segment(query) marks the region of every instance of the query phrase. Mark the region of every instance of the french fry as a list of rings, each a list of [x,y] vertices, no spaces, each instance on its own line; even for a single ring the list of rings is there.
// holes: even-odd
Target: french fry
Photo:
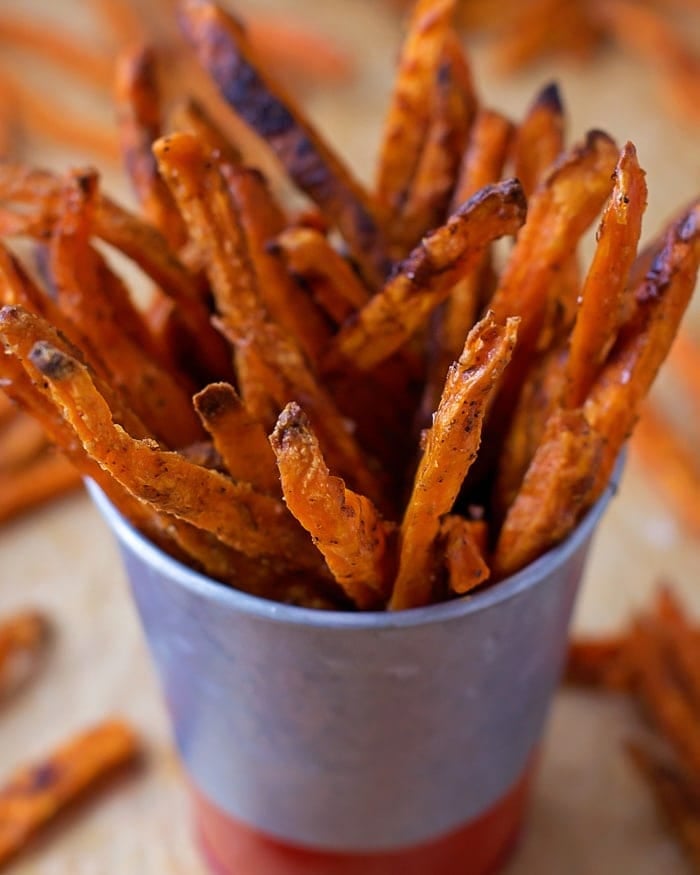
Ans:
[[[484,558],[484,553],[475,536],[471,520],[455,514],[448,514],[440,523],[440,538],[443,543],[449,590],[455,594],[462,595],[477,587],[487,580],[491,573]]]
[[[492,562],[492,575],[500,579],[516,572],[541,555],[571,532],[583,514],[603,451],[603,439],[589,426],[581,408],[573,410],[556,409],[548,420],[542,439],[528,468],[521,487],[508,511],[497,541]]]
[[[106,778],[133,764],[139,756],[140,746],[135,734],[126,724],[116,721],[107,721],[86,732],[81,733],[59,747],[45,759],[15,773],[0,790],[0,863],[5,863],[23,849],[40,829],[56,817],[69,805],[102,782]]]
[[[187,240],[186,231],[168,188],[160,177],[151,148],[152,143],[161,135],[161,108],[157,80],[156,55],[150,47],[139,45],[125,50],[119,56],[116,69],[116,92],[118,131],[126,169],[144,214],[161,232],[171,248],[176,252]]]
[[[283,259],[288,271],[307,287],[318,304],[336,324],[341,324],[354,312],[366,304],[369,297],[368,292],[349,264],[333,247],[324,235],[316,229],[305,227],[289,227],[277,236],[271,246],[271,251]]]
[[[668,360],[670,369],[687,393],[690,401],[696,412],[696,417],[700,417],[700,349],[687,332],[681,328],[674,341]]]
[[[455,11],[455,0],[419,0],[413,10],[399,60],[392,97],[385,121],[379,155],[375,188],[378,202],[387,215],[396,220],[403,210],[413,178],[418,168],[426,132],[429,128],[431,99]]]
[[[194,134],[213,154],[218,161],[236,166],[240,165],[243,160],[240,150],[211,116],[203,104],[194,97],[186,97],[175,106],[170,114],[169,125],[170,131],[182,131]]]
[[[586,416],[591,424],[606,440],[605,450],[592,492],[591,500],[600,495],[609,477],[618,454],[638,418],[641,404],[670,348],[694,288],[700,257],[700,205],[696,205],[668,229],[664,246],[657,256],[646,278],[636,289],[636,311],[632,319],[622,327],[618,339],[591,390],[585,405]]]
[[[508,118],[494,110],[482,107],[476,113],[470,133],[469,141],[463,155],[452,200],[452,210],[456,209],[484,186],[498,182],[501,178],[514,132],[514,126]]]
[[[209,384],[194,397],[194,404],[204,426],[211,435],[227,469],[234,479],[250,482],[255,489],[272,494],[279,494],[279,480],[275,464],[275,458],[262,425],[252,418],[233,387],[225,383]]]
[[[133,495],[159,511],[171,514],[216,535],[226,544],[253,558],[277,553],[288,562],[290,568],[319,570],[318,554],[277,499],[256,492],[246,483],[237,483],[218,473],[192,464],[178,453],[161,451],[153,441],[133,439],[113,422],[110,409],[97,390],[86,369],[78,361],[45,342],[39,342],[30,353],[30,361],[44,375],[53,398],[91,456]]]
[[[45,651],[51,636],[51,625],[44,615],[35,611],[24,611],[0,622],[0,697],[12,692],[30,674]]]
[[[0,430],[0,475],[23,467],[36,457],[46,445],[46,438],[40,424],[30,417],[20,412],[4,427]]]
[[[449,372],[441,400],[425,442],[425,446],[401,526],[398,571],[390,603],[391,610],[427,605],[432,598],[435,575],[435,542],[439,533],[441,517],[450,512],[479,447],[484,416],[500,377],[509,362],[517,338],[517,320],[508,320],[505,327],[498,325],[490,313],[469,333],[462,355]]]
[[[276,457],[286,504],[290,511],[310,534],[314,543],[323,555],[336,580],[352,601],[361,609],[376,608],[382,605],[388,596],[392,572],[392,559],[387,539],[391,532],[370,500],[346,488],[342,479],[331,475],[326,465],[317,439],[307,418],[297,404],[291,403],[282,411],[270,440]]]
[[[82,481],[79,473],[67,459],[49,449],[43,452],[40,457],[35,459],[32,464],[10,474],[0,471],[0,523],[6,522],[50,500],[76,490],[82,486]]]
[[[575,639],[569,647],[565,678],[567,683],[577,686],[612,689],[620,689],[619,663],[623,660],[628,643],[625,635],[601,637],[587,639]],[[630,686],[622,684],[623,688]]]
[[[232,107],[273,149],[296,184],[312,198],[339,229],[367,281],[374,287],[380,286],[390,267],[377,210],[369,196],[280,87],[267,76],[240,23],[206,0],[187,0],[183,6],[181,20],[184,32],[196,52],[200,62]]]
[[[303,403],[322,442],[323,451],[335,471],[373,499],[382,495],[381,485],[369,467],[330,396],[314,375],[294,341],[270,318],[262,303],[257,280],[250,257],[244,232],[220,171],[205,155],[200,144],[192,135],[180,134],[160,140],[154,147],[161,169],[172,190],[190,230],[190,234],[207,256],[208,271],[221,319],[217,323],[237,349],[248,348],[258,360],[258,371],[267,383],[268,392],[281,410],[291,399]],[[244,402],[249,403],[243,390]]]
[[[501,236],[515,233],[524,220],[525,208],[521,187],[514,179],[483,189],[453,214],[443,226],[427,236],[400,266],[381,292],[377,294],[358,312],[357,317],[344,327],[335,338],[325,365],[329,372],[342,367],[343,361],[350,362],[354,368],[365,371],[370,370],[400,348],[425,321],[434,308],[445,300],[459,278],[479,263],[487,245]]]
[[[513,143],[513,164],[515,176],[519,179],[527,196],[531,197],[546,173],[564,150],[565,140],[565,122],[564,107],[557,83],[551,83],[541,90],[528,110],[522,122],[517,126]]]
[[[624,301],[629,275],[636,253],[646,201],[647,190],[643,171],[638,164],[635,147],[628,142],[621,152],[615,172],[615,183],[599,225],[595,252],[584,282],[579,309],[570,340],[567,368],[569,385],[567,395],[568,404],[573,407],[579,406],[586,398],[597,371],[605,360],[616,338],[625,310]]]

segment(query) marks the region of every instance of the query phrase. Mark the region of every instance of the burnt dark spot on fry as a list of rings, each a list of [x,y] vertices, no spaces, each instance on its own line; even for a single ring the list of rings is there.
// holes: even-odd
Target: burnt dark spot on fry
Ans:
[[[41,341],[34,345],[29,355],[31,362],[45,375],[51,379],[60,380],[68,377],[75,371],[76,365],[74,361],[47,342]]]

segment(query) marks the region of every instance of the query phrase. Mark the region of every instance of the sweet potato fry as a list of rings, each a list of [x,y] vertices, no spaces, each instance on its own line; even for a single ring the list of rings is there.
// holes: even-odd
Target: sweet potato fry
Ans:
[[[316,229],[305,227],[289,227],[276,237],[270,251],[283,258],[288,271],[307,287],[318,304],[336,324],[340,324],[354,312],[366,304],[369,297],[368,292],[349,264],[333,247],[324,235]]]
[[[65,457],[48,448],[28,466],[10,473],[0,471],[0,523],[6,522],[52,499],[76,490],[82,486],[82,480],[79,473]]]
[[[194,404],[204,426],[211,435],[227,469],[234,479],[250,482],[255,489],[272,494],[279,494],[279,480],[275,464],[275,459],[264,430],[260,423],[252,418],[233,387],[225,383],[209,384],[194,397]]]
[[[615,172],[615,183],[602,217],[598,231],[596,249],[585,280],[576,322],[570,340],[568,364],[568,403],[574,407],[583,403],[597,372],[613,345],[624,314],[624,300],[630,271],[636,255],[647,192],[644,173],[638,164],[635,147],[628,142],[621,152]]]
[[[440,539],[443,544],[449,591],[462,596],[488,579],[490,572],[482,550],[473,531],[472,521],[459,515],[448,514],[440,524]]]
[[[508,320],[505,327],[498,325],[489,313],[469,334],[462,355],[449,372],[442,397],[426,439],[423,454],[414,481],[412,493],[403,518],[400,535],[399,566],[390,605],[393,610],[428,604],[432,600],[436,569],[434,551],[442,517],[450,512],[467,473],[476,456],[480,441],[484,415],[502,373],[510,359],[517,335],[517,320]]]
[[[426,134],[430,123],[431,100],[455,10],[455,0],[419,0],[413,10],[407,33],[398,63],[392,98],[386,117],[380,150],[375,189],[378,202],[387,215],[396,220],[403,210],[411,183],[418,168]]]
[[[389,269],[387,251],[377,211],[369,196],[282,89],[266,75],[239,22],[206,0],[185,0],[181,17],[185,35],[193,46],[202,65],[212,78],[224,97],[239,114],[273,149],[296,184],[314,200],[340,231],[367,281],[374,287],[381,285]]]
[[[180,134],[160,140],[154,148],[162,171],[172,190],[190,230],[191,237],[207,256],[207,267],[221,319],[217,323],[237,349],[248,348],[252,353],[258,372],[268,384],[269,393],[281,410],[291,399],[303,403],[321,440],[324,453],[335,471],[373,499],[381,495],[381,488],[333,401],[311,370],[298,347],[269,316],[262,303],[257,280],[250,258],[245,235],[223,178],[217,166],[207,158],[196,138],[187,134]],[[247,405],[248,399],[244,388],[242,394]]]
[[[564,151],[565,141],[565,121],[564,108],[557,83],[551,83],[542,89],[528,110],[523,120],[517,127],[513,143],[513,164],[515,176],[519,179],[527,196],[531,197],[537,187],[560,154]]]
[[[161,232],[171,248],[176,252],[187,240],[186,231],[169,189],[160,177],[151,147],[153,142],[161,135],[161,108],[157,80],[156,55],[150,47],[139,45],[123,50],[118,59],[116,69],[116,94],[118,131],[126,169],[144,214]]]
[[[287,507],[311,535],[313,541],[323,555],[337,582],[359,608],[379,608],[388,597],[393,567],[387,541],[390,531],[369,499],[346,488],[342,479],[331,475],[326,465],[317,440],[307,418],[297,404],[291,403],[282,411],[270,440],[276,457]]]
[[[498,182],[501,177],[514,132],[514,126],[509,119],[497,111],[487,108],[480,108],[476,114],[470,131],[469,142],[464,152],[458,174],[458,178],[452,200],[452,210],[456,209],[484,186]]]
[[[342,368],[344,359],[360,370],[370,370],[401,347],[424,322],[435,307],[445,300],[459,278],[479,263],[486,247],[494,240],[502,236],[515,233],[524,220],[525,206],[521,188],[515,179],[484,188],[459,209],[443,226],[427,236],[400,266],[381,292],[375,295],[340,332],[335,339],[325,365],[328,371]]]
[[[36,457],[46,445],[47,441],[40,424],[32,418],[18,411],[15,416],[5,427],[0,429],[0,475],[4,474],[23,467]]]
[[[636,425],[630,451],[644,464],[644,473],[666,501],[669,509],[679,522],[694,536],[700,537],[700,463],[696,447],[674,431],[673,426],[651,405],[647,403]]]
[[[616,343],[590,392],[585,405],[586,416],[591,424],[606,440],[605,450],[592,492],[591,501],[600,495],[608,480],[618,454],[638,418],[641,404],[670,348],[694,288],[700,259],[700,203],[671,226],[666,235],[665,244],[657,256],[646,278],[636,289],[636,311],[633,318],[621,329]]]
[[[669,357],[669,368],[688,394],[691,403],[696,412],[695,417],[700,419],[700,348],[693,340],[687,331],[681,329],[675,339]]]
[[[615,636],[573,640],[569,647],[565,678],[566,682],[575,686],[619,689],[618,681],[620,674],[616,669],[628,645],[627,638],[623,635]]]
[[[80,734],[58,748],[46,759],[16,772],[0,790],[0,863],[6,862],[24,848],[37,832],[72,803],[109,776],[134,763],[139,755],[139,744],[132,730],[126,725],[117,721],[108,721]]]
[[[0,697],[5,697],[13,691],[30,675],[45,651],[51,635],[51,625],[45,616],[35,611],[27,611],[13,616],[0,622]]]
[[[256,492],[246,483],[237,483],[218,473],[192,464],[179,454],[160,450],[152,441],[132,439],[112,421],[111,411],[95,387],[85,367],[76,360],[46,343],[37,343],[30,354],[30,361],[45,377],[52,395],[89,454],[135,496],[159,511],[172,514],[214,534],[231,547],[251,557],[259,557],[277,554],[288,561],[290,568],[319,569],[318,554],[277,499]]]
[[[272,317],[290,336],[295,338],[304,353],[311,362],[317,361],[329,340],[328,327],[323,315],[274,255],[268,251],[268,246],[285,227],[286,219],[281,208],[276,202],[263,177],[258,171],[245,168],[224,167],[223,171],[239,216],[262,301]]]
[[[543,554],[547,549],[565,538],[573,529],[583,514],[602,453],[602,439],[589,426],[581,409],[569,410],[558,409],[549,418],[540,444],[526,473],[521,487],[505,518],[494,552],[492,567],[493,577],[499,579],[514,573]]]
[[[240,165],[243,159],[240,151],[236,145],[208,112],[204,105],[194,97],[187,97],[175,105],[170,115],[169,128],[171,132],[182,131],[194,134],[214,155],[218,161],[236,166]]]
[[[432,102],[432,115],[419,160],[394,232],[394,237],[402,241],[402,255],[415,246],[424,234],[439,224],[445,217],[455,185],[456,176],[476,109],[477,102],[468,66],[458,39],[453,33],[448,35],[435,81]]]
[[[3,426],[6,422],[14,417],[16,410],[10,398],[4,393],[0,392],[0,426]]]

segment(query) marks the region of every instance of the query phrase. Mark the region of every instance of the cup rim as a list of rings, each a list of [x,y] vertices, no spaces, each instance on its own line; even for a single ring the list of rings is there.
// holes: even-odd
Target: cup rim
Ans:
[[[514,597],[547,577],[552,570],[565,564],[570,557],[594,531],[612,496],[616,494],[624,465],[624,454],[620,455],[610,480],[603,493],[566,539],[518,572],[488,587],[445,602],[397,611],[327,611],[285,604],[249,594],[207,576],[183,564],[163,551],[134,528],[128,520],[120,514],[97,484],[89,478],[85,478],[86,487],[93,501],[120,543],[167,579],[200,596],[219,603],[225,608],[260,619],[293,625],[304,625],[330,629],[394,629],[430,625],[481,611]]]

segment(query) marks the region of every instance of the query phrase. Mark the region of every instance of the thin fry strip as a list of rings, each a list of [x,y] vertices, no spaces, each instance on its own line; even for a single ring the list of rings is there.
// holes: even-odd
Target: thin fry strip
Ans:
[[[454,15],[455,0],[419,0],[413,10],[397,67],[392,97],[385,121],[380,149],[375,189],[378,202],[385,211],[396,219],[402,212],[411,182],[418,167],[425,136],[429,126],[431,99],[441,60]]]
[[[327,323],[312,300],[307,296],[285,269],[283,264],[268,251],[268,246],[282,232],[287,222],[281,208],[274,199],[263,176],[257,171],[246,168],[223,167],[223,171],[240,218],[261,298],[272,318],[292,337],[296,338],[301,349],[312,363],[318,360],[330,337]]]
[[[674,375],[689,394],[690,400],[696,412],[696,417],[700,419],[700,349],[687,332],[681,329],[676,336],[669,357],[669,365]]]
[[[31,417],[18,412],[16,416],[5,427],[0,430],[0,474],[6,473],[22,467],[29,463],[45,448],[47,441],[41,425]]]
[[[227,469],[234,479],[248,481],[258,490],[272,494],[279,494],[279,483],[274,456],[263,428],[259,422],[252,418],[233,387],[226,383],[211,384],[194,396],[194,404],[204,426],[212,437],[215,446],[220,454]]]
[[[513,144],[513,160],[514,174],[520,181],[527,196],[531,197],[547,172],[564,149],[565,139],[565,121],[564,108],[559,89],[556,83],[550,83],[541,90],[528,110],[523,120],[517,127]]]
[[[473,532],[472,521],[461,516],[449,514],[441,521],[439,538],[443,542],[448,589],[453,593],[463,595],[482,584],[490,575],[490,570]]]
[[[224,131],[215,121],[201,102],[190,96],[177,103],[171,112],[169,128],[171,132],[178,131],[184,131],[194,134],[214,155],[218,161],[236,166],[242,163],[242,155],[236,144],[230,139]]]
[[[694,869],[700,872],[700,801],[696,784],[690,782],[680,770],[663,761],[646,748],[631,743],[626,746],[628,754],[643,778],[651,790],[659,812],[678,839]]]
[[[116,37],[115,41],[119,46],[135,42],[143,37],[143,22],[129,0],[89,0],[90,4],[98,15],[102,18],[110,34]]]
[[[161,232],[172,249],[176,251],[186,242],[186,231],[169,190],[159,175],[156,162],[151,149],[152,144],[161,134],[160,96],[157,81],[156,55],[149,46],[136,46],[123,51],[117,60],[115,89],[116,93],[118,130],[125,166],[144,214]]]
[[[181,21],[186,36],[194,48],[202,65],[212,78],[226,100],[275,152],[297,185],[311,197],[339,229],[367,281],[376,288],[381,284],[389,269],[387,251],[375,206],[368,195],[284,91],[263,72],[265,65],[260,63],[240,23],[206,0],[185,0]]]
[[[459,209],[443,226],[427,236],[399,267],[380,293],[376,294],[340,332],[334,340],[325,365],[327,371],[333,371],[347,361],[360,370],[369,371],[400,348],[425,321],[434,308],[445,300],[458,279],[479,263],[486,247],[495,239],[516,232],[524,220],[525,204],[519,182],[511,180],[484,188]]]
[[[565,678],[567,683],[577,686],[620,689],[619,680],[620,673],[616,670],[628,646],[628,638],[624,635],[574,640],[569,646]]]
[[[632,320],[621,329],[618,339],[589,394],[585,406],[586,416],[593,427],[605,438],[606,447],[591,496],[593,501],[604,489],[621,448],[638,418],[641,404],[670,348],[693,291],[700,262],[700,203],[671,226],[667,233],[664,247],[658,254],[646,278],[636,289],[636,311]]]
[[[636,425],[630,451],[643,463],[644,473],[667,502],[669,509],[682,525],[696,537],[700,537],[700,464],[696,447],[675,432],[672,426],[653,405],[647,403]]]
[[[547,549],[565,538],[573,529],[583,513],[602,453],[602,439],[589,426],[581,409],[567,410],[557,409],[547,423],[541,442],[526,473],[521,487],[505,518],[494,552],[492,570],[494,578],[504,578],[516,572],[543,554]]]
[[[35,611],[27,611],[13,616],[0,622],[0,696],[6,695],[17,687],[27,675],[45,649],[51,635],[51,625],[45,616]]]
[[[51,394],[66,419],[81,439],[88,454],[134,495],[159,511],[172,514],[214,534],[231,547],[252,557],[277,554],[288,561],[291,568],[319,569],[318,554],[277,499],[257,493],[246,483],[237,483],[218,473],[192,464],[179,454],[160,450],[153,441],[132,439],[112,421],[111,411],[93,383],[86,369],[79,362],[48,344],[39,342],[30,354],[30,361],[46,378]]]
[[[287,507],[310,534],[314,543],[325,557],[328,566],[339,584],[360,609],[378,608],[388,596],[392,568],[387,543],[388,530],[375,507],[369,499],[346,488],[343,480],[330,474],[308,419],[297,404],[289,403],[282,412],[270,440],[276,457]]]
[[[100,275],[99,264],[89,243],[97,191],[97,177],[92,173],[77,172],[67,181],[64,199],[64,211],[56,226],[50,245],[52,275],[56,282],[60,307],[87,337],[98,339],[101,357],[114,384],[123,391],[136,413],[152,430],[155,436],[173,447],[184,446],[202,437],[201,427],[191,404],[191,393],[163,367],[150,356],[142,344],[142,337],[127,334],[132,323],[141,321],[136,311],[125,299],[116,308],[112,286],[112,296],[108,297]]]
[[[281,410],[291,399],[303,404],[322,442],[324,453],[335,471],[373,499],[382,494],[381,486],[369,467],[347,425],[330,396],[317,380],[297,346],[269,316],[262,303],[256,278],[250,259],[245,236],[224,180],[217,166],[206,156],[196,138],[188,134],[177,134],[159,141],[154,148],[162,171],[172,190],[190,230],[191,237],[206,255],[207,268],[221,318],[217,323],[237,349],[249,347],[262,365],[258,372],[266,376],[270,394]]]
[[[506,327],[498,326],[490,313],[469,333],[462,355],[449,371],[441,400],[425,442],[425,448],[414,480],[413,489],[402,522],[400,536],[399,567],[389,607],[394,610],[425,605],[432,601],[436,572],[434,551],[442,517],[450,512],[479,447],[484,416],[499,379],[510,359],[517,338],[517,320],[508,320]]]
[[[6,394],[0,392],[0,426],[4,426],[8,420],[12,419],[16,413],[16,409],[11,400]]]
[[[114,773],[134,763],[139,756],[140,746],[132,730],[122,722],[108,721],[80,734],[58,748],[47,758],[15,773],[0,790],[0,863],[5,863],[19,852],[37,832],[69,805]]]
[[[12,473],[0,472],[0,523],[4,523],[50,500],[79,489],[82,485],[81,475],[65,457],[48,449],[30,465]]]
[[[487,108],[479,108],[470,131],[469,142],[463,154],[452,202],[452,210],[456,209],[484,186],[495,183],[500,180],[514,132],[514,126],[509,119],[497,111]]]
[[[658,590],[655,607],[655,619],[663,629],[669,658],[671,665],[687,699],[697,713],[700,713],[700,637],[697,626],[692,624],[677,595],[669,585],[662,585]]]
[[[340,324],[354,312],[364,306],[369,298],[368,292],[349,264],[333,247],[326,237],[316,229],[298,226],[288,228],[278,235],[271,247],[272,254],[281,256],[289,272],[308,287],[313,297],[333,321]]]
[[[568,363],[568,405],[575,407],[583,403],[599,369],[613,345],[624,314],[624,298],[630,271],[636,255],[647,194],[644,172],[639,166],[634,146],[628,142],[621,152],[615,172],[615,184],[602,216],[598,231],[596,249],[585,280],[576,322],[570,339]]]

